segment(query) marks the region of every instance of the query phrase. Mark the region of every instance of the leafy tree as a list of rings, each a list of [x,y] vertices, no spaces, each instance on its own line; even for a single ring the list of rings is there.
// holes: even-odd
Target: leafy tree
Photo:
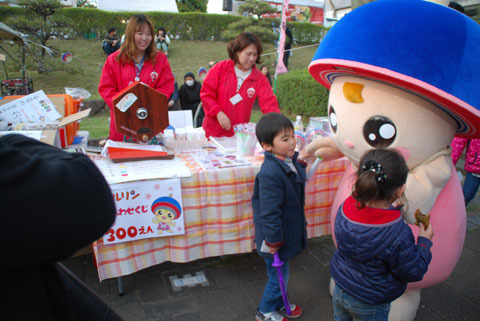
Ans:
[[[227,40],[233,39],[237,36],[242,32],[250,32],[254,33],[264,42],[268,42],[272,43],[275,41],[276,37],[274,33],[270,24],[266,22],[257,20],[252,18],[247,19],[243,19],[236,22],[230,23],[222,34],[222,37]]]
[[[272,13],[276,12],[276,8],[273,7],[269,4],[265,2],[258,0],[246,0],[244,4],[240,5],[239,8],[240,12],[246,12],[248,16],[253,17],[257,16],[256,17],[260,20],[261,19],[261,15],[268,13]]]
[[[58,9],[62,7],[61,3],[57,0],[19,0],[18,4],[28,9],[32,13],[24,16],[10,17],[6,23],[12,26],[21,32],[37,38],[42,45],[38,69],[39,72],[48,72],[48,71],[44,64],[46,49],[45,49],[47,42],[55,32],[55,28],[67,26],[67,22],[63,19],[59,18],[52,20],[51,17]]]
[[[201,12],[206,13],[207,11],[207,6],[208,0],[176,0],[177,6],[179,12]]]

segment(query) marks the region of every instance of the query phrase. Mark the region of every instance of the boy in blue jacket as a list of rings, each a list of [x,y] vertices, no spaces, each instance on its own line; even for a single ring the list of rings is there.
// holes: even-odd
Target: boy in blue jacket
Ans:
[[[255,179],[254,193],[252,199],[253,213],[255,228],[255,239],[257,251],[265,260],[267,267],[268,280],[256,315],[256,321],[286,321],[285,317],[292,318],[299,318],[302,314],[302,309],[298,306],[290,304],[291,313],[286,315],[275,267],[272,266],[273,256],[278,250],[280,258],[284,263],[282,267],[284,281],[288,283],[289,269],[289,260],[299,254],[305,248],[307,238],[304,208],[306,172],[306,163],[300,159],[308,155],[301,153],[300,155],[295,151],[296,143],[293,124],[286,116],[278,113],[268,113],[263,116],[256,125],[256,135],[260,143],[265,150],[265,158],[261,168]]]

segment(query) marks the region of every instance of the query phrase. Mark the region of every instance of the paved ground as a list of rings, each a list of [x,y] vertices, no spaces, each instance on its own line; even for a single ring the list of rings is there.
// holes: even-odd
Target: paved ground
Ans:
[[[184,264],[167,262],[138,272],[132,275],[123,277],[124,296],[117,295],[117,279],[109,279],[100,283],[92,261],[91,254],[67,260],[66,264],[77,276],[83,280],[127,321],[205,321],[254,320],[254,315],[266,281],[265,263],[254,253],[204,259]],[[421,304],[415,321],[480,320],[480,231],[480,195],[468,207],[468,229],[464,248],[458,265],[448,280],[442,283],[423,290]],[[329,275],[329,262],[334,248],[330,235],[310,240],[308,250],[291,262],[291,278],[289,291],[292,301],[304,307],[304,316],[298,320],[309,321],[333,320],[331,301],[328,291]],[[170,277],[182,277],[196,274],[202,271],[208,280],[208,285],[183,288],[179,291],[174,291],[170,282]]]
[[[99,283],[96,271],[93,266],[91,254],[68,260],[64,263],[83,280],[123,317],[128,321],[153,320],[179,321],[218,320],[254,320],[254,314],[266,280],[264,262],[254,253],[217,258],[204,259],[184,264],[167,262],[123,278],[125,295],[121,296],[117,294],[117,282],[114,278]],[[480,214],[469,215],[468,231],[461,258],[454,272],[446,282],[423,290],[421,305],[415,321],[458,320],[480,320],[480,270],[478,266],[480,259]],[[328,265],[334,247],[330,237],[322,237],[310,240],[308,250],[292,261],[291,268],[290,295],[292,300],[303,307],[305,311],[304,316],[299,320],[333,320],[331,302],[328,292],[329,272]],[[203,272],[210,283],[204,287],[200,285],[190,288],[184,288],[174,292],[168,277],[175,276],[195,275],[199,272]]]

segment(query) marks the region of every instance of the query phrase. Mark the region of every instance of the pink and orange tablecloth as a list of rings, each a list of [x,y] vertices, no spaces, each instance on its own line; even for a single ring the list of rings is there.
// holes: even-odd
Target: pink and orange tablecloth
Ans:
[[[250,252],[255,248],[253,217],[251,202],[255,176],[260,168],[259,164],[247,167],[235,167],[209,171],[203,171],[193,163],[188,164],[188,158],[183,158],[193,173],[191,177],[181,179],[182,194],[185,223],[185,235],[157,238],[107,245],[101,239],[93,245],[100,280],[127,275],[148,267],[167,261],[182,263],[208,257]],[[306,205],[305,210],[308,223],[308,234],[310,238],[330,234],[330,210],[336,191],[347,165],[347,160],[343,158],[335,161],[322,163],[313,178],[306,186]]]

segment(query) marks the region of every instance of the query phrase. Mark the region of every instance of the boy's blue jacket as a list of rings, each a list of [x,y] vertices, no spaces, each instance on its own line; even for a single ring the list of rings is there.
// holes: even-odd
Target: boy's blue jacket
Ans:
[[[305,196],[305,187],[306,175],[305,166],[297,162],[297,152],[293,158],[293,163],[299,175],[295,174],[289,166],[282,160],[278,158],[273,154],[266,151],[265,158],[260,170],[255,179],[254,193],[252,199],[253,213],[255,228],[255,239],[257,251],[261,256],[273,258],[269,253],[259,252],[263,239],[272,244],[277,243],[283,243],[279,251],[280,258],[283,260],[289,259],[299,254],[306,245],[307,236],[306,229],[306,221],[304,212]]]
[[[419,237],[416,245],[411,229],[404,222],[400,211],[395,209],[379,209],[366,207],[358,209],[355,201],[351,195],[339,209],[336,217],[334,231],[337,243],[337,248],[332,259],[330,268],[332,276],[338,286],[351,295],[368,304],[380,304],[390,302],[402,295],[407,286],[407,282],[420,281],[426,272],[432,257],[430,250],[432,243],[428,238]]]

